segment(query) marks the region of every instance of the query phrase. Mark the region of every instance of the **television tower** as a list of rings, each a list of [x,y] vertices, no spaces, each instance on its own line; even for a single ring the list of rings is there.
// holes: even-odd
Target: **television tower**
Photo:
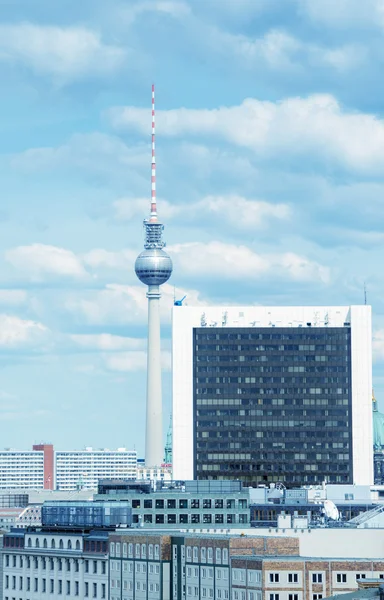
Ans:
[[[161,295],[159,286],[163,284],[170,278],[172,271],[172,262],[167,253],[163,250],[165,243],[162,238],[162,234],[164,227],[157,217],[156,188],[155,128],[155,92],[154,85],[152,85],[152,149],[151,172],[151,199],[150,216],[144,220],[145,239],[144,246],[144,251],[140,253],[135,262],[135,272],[140,281],[148,286],[147,296],[148,302],[148,332],[147,355],[147,384],[146,417],[145,462],[146,466],[159,466],[163,461],[162,424],[161,356],[160,337],[160,323],[159,302]]]

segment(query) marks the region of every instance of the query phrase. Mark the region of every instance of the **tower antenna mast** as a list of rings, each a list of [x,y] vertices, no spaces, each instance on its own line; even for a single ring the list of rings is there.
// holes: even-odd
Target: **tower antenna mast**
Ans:
[[[151,145],[151,214],[151,219],[157,219],[157,211],[156,188],[156,158],[155,137],[156,133],[155,126],[155,87],[152,83],[152,122]]]

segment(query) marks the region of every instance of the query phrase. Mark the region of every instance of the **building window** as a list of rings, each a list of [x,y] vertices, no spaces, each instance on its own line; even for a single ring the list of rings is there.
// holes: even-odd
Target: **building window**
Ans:
[[[221,550],[222,549],[218,548],[216,550],[216,563],[221,564]]]
[[[80,550],[80,542],[78,539],[76,542],[76,550]]]
[[[279,595],[278,593],[276,594],[277,593],[273,594],[274,593],[270,594],[269,595],[269,600],[279,600]]]
[[[322,583],[323,580],[322,573],[312,573],[312,582],[315,583]]]
[[[62,592],[62,581],[60,578],[58,581],[58,594],[60,594],[61,596]]]
[[[346,583],[347,581],[347,577],[346,573],[338,573],[336,577],[337,584],[338,583]]]
[[[289,573],[288,576],[288,582],[291,583],[298,583],[298,574],[296,573]],[[294,599],[289,599],[292,600]],[[294,600],[296,600],[295,598]]]
[[[323,597],[323,595],[321,594],[313,594],[312,596],[312,600],[321,600]]]
[[[275,583],[279,582],[279,573],[270,573],[269,576],[269,580],[271,583]]]
[[[93,598],[97,598],[97,583],[93,583]]]
[[[70,581],[66,581],[66,594],[69,595],[70,595],[71,591],[71,583]]]
[[[34,578],[34,591],[37,592],[38,592],[38,578]]]
[[[64,548],[64,544],[62,539],[60,539],[59,542],[59,549],[63,549]]]
[[[79,582],[77,581],[75,581],[75,596],[78,596],[79,594]]]
[[[50,593],[53,594],[54,592],[54,580],[52,579],[50,579]]]
[[[97,574],[97,561],[95,560],[93,560],[93,574]]]
[[[51,548],[54,549],[55,547],[55,539],[52,539],[51,542]]]
[[[107,584],[103,583],[101,585],[101,595],[102,599],[105,599],[106,597],[106,585]]]
[[[366,577],[366,574],[362,573],[357,573],[356,576],[356,580],[363,579],[367,578]]]
[[[110,556],[114,557],[115,555],[115,543],[111,542],[110,545]]]
[[[289,595],[288,593],[288,600],[298,600],[299,596],[297,593],[292,594],[291,592]]]
[[[89,596],[89,583],[87,582],[85,582],[85,590],[84,594],[86,598],[87,597]]]
[[[193,547],[193,560],[196,561],[198,560],[198,547]]]

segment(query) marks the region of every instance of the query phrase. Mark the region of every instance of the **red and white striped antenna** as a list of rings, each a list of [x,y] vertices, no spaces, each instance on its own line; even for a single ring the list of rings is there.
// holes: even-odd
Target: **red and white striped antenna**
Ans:
[[[150,216],[152,220],[157,218],[156,189],[156,168],[155,145],[155,87],[152,83],[152,129],[151,144],[152,148],[151,171],[151,212]]]

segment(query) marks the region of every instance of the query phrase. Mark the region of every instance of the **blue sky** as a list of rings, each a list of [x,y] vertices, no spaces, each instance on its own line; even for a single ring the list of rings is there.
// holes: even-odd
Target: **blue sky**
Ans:
[[[166,224],[165,235],[175,272],[163,291],[164,430],[168,425],[170,406],[170,315],[175,285],[177,297],[186,294],[188,304],[356,304],[364,301],[364,281],[374,315],[374,380],[377,399],[384,398],[384,287],[382,273],[384,234],[384,115],[382,70],[384,59],[384,6],[381,0],[200,0],[81,1],[15,0],[1,3],[0,42],[0,130],[0,414],[3,446],[27,448],[35,441],[52,441],[57,448],[116,447],[144,448],[146,290],[136,279],[132,265],[143,244],[142,220],[148,211],[150,192],[150,117],[151,83],[156,83],[158,195],[159,212]]]

